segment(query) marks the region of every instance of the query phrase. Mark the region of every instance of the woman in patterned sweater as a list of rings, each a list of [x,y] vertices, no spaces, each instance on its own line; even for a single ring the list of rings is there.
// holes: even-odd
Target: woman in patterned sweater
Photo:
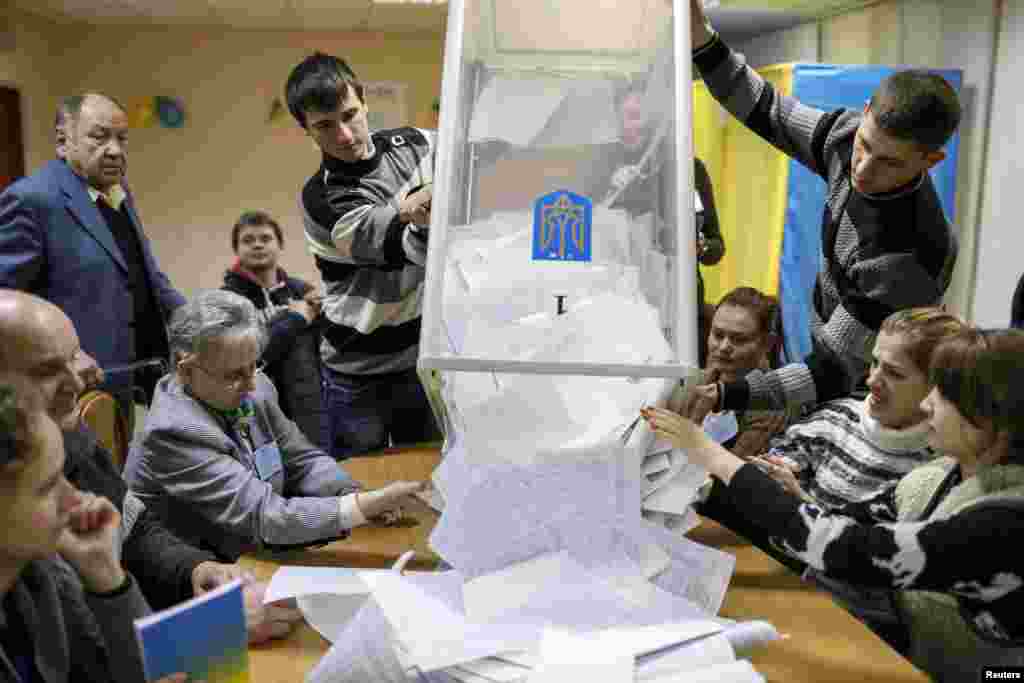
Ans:
[[[905,654],[919,667],[939,681],[975,681],[981,666],[1024,665],[1024,558],[1014,550],[1024,531],[1024,331],[1011,330],[987,332],[970,330],[942,343],[933,355],[930,378],[935,387],[922,404],[930,426],[929,442],[947,456],[918,468],[874,498],[829,513],[788,493],[757,467],[746,463],[714,443],[694,423],[664,409],[645,409],[644,415],[657,433],[687,451],[692,462],[698,462],[725,485],[720,491],[727,504],[781,548],[829,577],[867,587],[891,588],[892,607],[905,627]]]
[[[825,403],[771,442],[771,450],[761,458],[769,473],[797,495],[826,508],[833,508],[867,499],[935,457],[935,452],[928,447],[929,425],[921,404],[932,388],[928,377],[932,354],[939,343],[963,331],[965,326],[960,319],[938,308],[924,307],[897,311],[884,321],[874,344],[867,384],[870,393],[863,399],[851,397]]]

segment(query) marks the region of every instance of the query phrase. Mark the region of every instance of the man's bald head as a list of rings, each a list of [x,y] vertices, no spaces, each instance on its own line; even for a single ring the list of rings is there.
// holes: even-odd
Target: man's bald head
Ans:
[[[70,96],[63,99],[58,109],[58,117],[63,116],[65,123],[77,121],[85,105],[100,103],[108,103],[113,105],[123,113],[127,113],[125,107],[116,99],[108,95],[97,92],[88,92]]]
[[[73,413],[77,396],[85,387],[80,375],[95,368],[95,361],[81,350],[73,324],[60,308],[36,296],[20,291],[0,289],[0,371],[23,375],[40,388],[48,405],[50,414],[55,420],[63,421]]]

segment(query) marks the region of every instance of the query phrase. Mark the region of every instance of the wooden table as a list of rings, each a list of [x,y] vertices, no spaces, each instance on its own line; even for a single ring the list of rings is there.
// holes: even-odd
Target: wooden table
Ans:
[[[706,520],[689,537],[737,556],[736,568],[720,614],[738,620],[765,619],[788,637],[757,649],[750,656],[755,668],[771,681],[782,683],[898,683],[925,682],[929,679],[821,592],[805,583],[773,559],[716,523]],[[438,560],[425,542],[437,515],[424,505],[412,511],[415,524],[389,528],[363,528],[355,530],[350,538],[322,548],[270,557],[246,557],[241,561],[264,580],[280,565],[317,565],[386,567],[410,547],[416,551],[416,567],[431,568]],[[250,649],[250,675],[253,683],[287,683],[301,681],[330,646],[310,627],[303,624],[285,639]],[[371,489],[396,479],[426,479],[438,462],[437,448],[412,448],[346,460],[343,467]]]

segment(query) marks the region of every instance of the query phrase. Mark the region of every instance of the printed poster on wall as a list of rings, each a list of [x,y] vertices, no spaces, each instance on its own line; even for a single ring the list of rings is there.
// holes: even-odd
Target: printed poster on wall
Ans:
[[[369,111],[368,118],[370,130],[373,131],[411,125],[408,115],[407,102],[407,84],[391,81],[369,81],[364,83],[364,92]]]

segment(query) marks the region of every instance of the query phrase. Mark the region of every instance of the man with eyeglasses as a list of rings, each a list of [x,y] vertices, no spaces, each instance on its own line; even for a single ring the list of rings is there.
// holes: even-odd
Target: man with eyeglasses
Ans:
[[[252,302],[224,289],[201,292],[176,311],[168,328],[175,371],[160,380],[143,428],[133,444],[125,469],[125,478],[133,492],[176,534],[228,561],[255,550],[279,550],[326,543],[346,536],[351,528],[395,514],[423,486],[417,482],[396,482],[377,491],[364,491],[329,455],[309,441],[281,409],[273,383],[258,370],[265,335]]]
[[[137,582],[145,598],[154,609],[167,608],[246,574],[240,566],[218,562],[215,555],[184,542],[175,536],[130,493],[113,464],[110,454],[98,444],[96,438],[80,421],[76,411],[76,397],[88,386],[102,380],[102,374],[92,357],[82,350],[73,322],[58,307],[34,295],[9,289],[0,289],[0,372],[23,377],[39,390],[47,406],[47,412],[63,429],[65,454],[64,477],[79,490],[108,498],[121,512],[121,557],[124,567]],[[278,606],[262,607],[265,584],[249,584],[245,587],[250,643],[286,635],[299,616],[293,609]]]

